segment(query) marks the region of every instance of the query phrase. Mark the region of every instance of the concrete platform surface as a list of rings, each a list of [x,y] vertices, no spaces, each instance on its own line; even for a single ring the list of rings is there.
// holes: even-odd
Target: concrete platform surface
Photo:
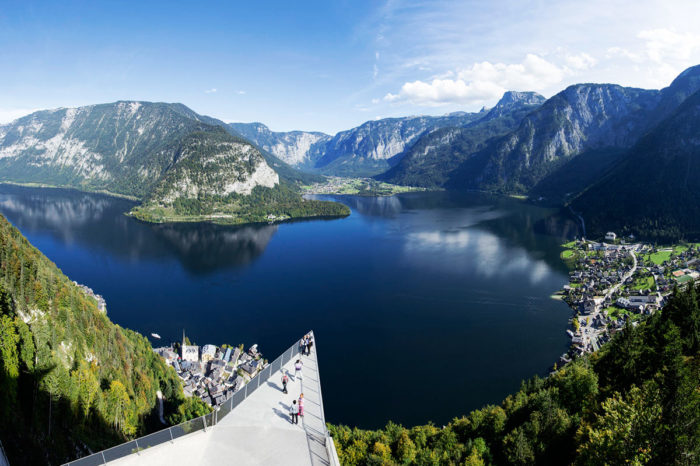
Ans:
[[[325,442],[325,427],[316,350],[314,345],[310,356],[297,356],[282,368],[289,376],[288,395],[281,392],[281,371],[274,374],[253,393],[216,424],[205,431],[199,431],[119,459],[109,463],[117,465],[152,465],[156,466],[225,464],[240,465],[331,465]],[[304,416],[299,418],[299,424],[295,425],[290,422],[290,404],[304,392]],[[294,362],[300,358],[303,363],[301,380],[294,377]]]

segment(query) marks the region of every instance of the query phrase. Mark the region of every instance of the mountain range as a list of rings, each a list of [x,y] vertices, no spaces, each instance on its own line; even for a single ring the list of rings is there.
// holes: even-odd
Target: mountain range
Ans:
[[[358,176],[363,177],[377,175],[392,167],[402,156],[404,151],[422,135],[427,131],[443,127],[462,126],[479,118],[483,112],[473,113],[458,112],[441,116],[418,116],[367,121],[358,127],[337,133],[333,136],[318,132],[293,131],[289,132],[273,132],[261,123],[230,123],[229,127],[267,151],[296,168],[322,174],[340,176]]]
[[[144,220],[212,220],[236,223],[325,215],[348,215],[348,209],[317,201],[302,201],[296,186],[324,180],[323,175],[374,177],[384,182],[435,189],[477,190],[524,195],[581,211],[590,233],[598,234],[609,227],[633,234],[653,234],[661,240],[700,235],[700,229],[674,209],[700,196],[693,177],[698,116],[692,104],[700,87],[700,65],[685,70],[665,89],[653,90],[589,83],[572,85],[548,99],[533,92],[506,92],[494,108],[436,116],[421,116],[373,120],[334,135],[306,131],[274,132],[261,123],[229,123],[199,114],[181,104],[120,101],[115,103],[37,112],[0,127],[0,181],[43,184],[125,195],[143,202],[131,213]],[[672,196],[657,195],[640,206],[638,189],[648,195],[650,187],[672,191]],[[679,203],[669,206],[668,201],[680,193]]]
[[[305,169],[335,175],[366,174],[382,170],[375,178],[394,184],[456,190],[475,190],[524,195],[553,204],[567,206],[581,212],[589,234],[599,235],[609,229],[664,240],[700,238],[700,222],[693,221],[700,188],[694,184],[699,122],[693,103],[700,88],[700,65],[686,69],[665,89],[651,90],[608,84],[583,83],[570,86],[548,99],[531,92],[507,92],[495,107],[479,112],[428,118],[388,119],[368,122],[354,129],[319,139],[309,156]]]

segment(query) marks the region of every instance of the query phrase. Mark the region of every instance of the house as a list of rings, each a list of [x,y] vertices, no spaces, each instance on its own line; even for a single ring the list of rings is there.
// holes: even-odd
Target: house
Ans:
[[[230,359],[232,353],[232,349],[230,348],[231,347],[227,348],[223,358],[224,363],[228,363]]]
[[[661,302],[662,298],[659,293],[655,293],[647,296],[642,295],[634,296],[629,296],[628,298],[629,302],[633,305],[657,305]]]
[[[258,367],[259,366],[258,361],[253,360],[245,363],[241,367],[242,370],[247,373],[252,377],[257,373]]]
[[[215,345],[207,344],[202,347],[202,353],[201,358],[203,362],[209,361],[213,359],[215,359],[214,358],[216,354],[217,348]]]
[[[605,236],[605,240],[608,241],[615,241],[617,237],[615,233],[613,232],[607,232]]]

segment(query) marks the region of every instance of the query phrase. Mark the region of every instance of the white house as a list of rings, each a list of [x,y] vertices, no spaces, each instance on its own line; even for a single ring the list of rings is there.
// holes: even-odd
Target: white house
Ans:
[[[617,236],[616,235],[614,232],[607,232],[605,236],[605,240],[608,241],[615,241]]]
[[[201,358],[203,362],[208,361],[214,358],[216,354],[217,348],[215,345],[207,344],[202,347],[202,353]]]

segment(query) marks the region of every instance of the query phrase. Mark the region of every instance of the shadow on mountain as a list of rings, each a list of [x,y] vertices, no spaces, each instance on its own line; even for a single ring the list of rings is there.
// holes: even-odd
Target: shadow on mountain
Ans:
[[[0,412],[0,437],[9,462],[13,465],[54,464],[61,464],[122,443],[127,440],[115,432],[115,427],[92,409],[86,418],[77,406],[68,399],[58,396],[52,396],[48,391],[39,388],[41,379],[45,377],[52,371],[50,367],[28,373],[23,371],[19,376],[11,379],[5,373],[0,379],[5,390],[3,402]],[[156,409],[141,420],[147,433],[162,428],[157,422]]]

